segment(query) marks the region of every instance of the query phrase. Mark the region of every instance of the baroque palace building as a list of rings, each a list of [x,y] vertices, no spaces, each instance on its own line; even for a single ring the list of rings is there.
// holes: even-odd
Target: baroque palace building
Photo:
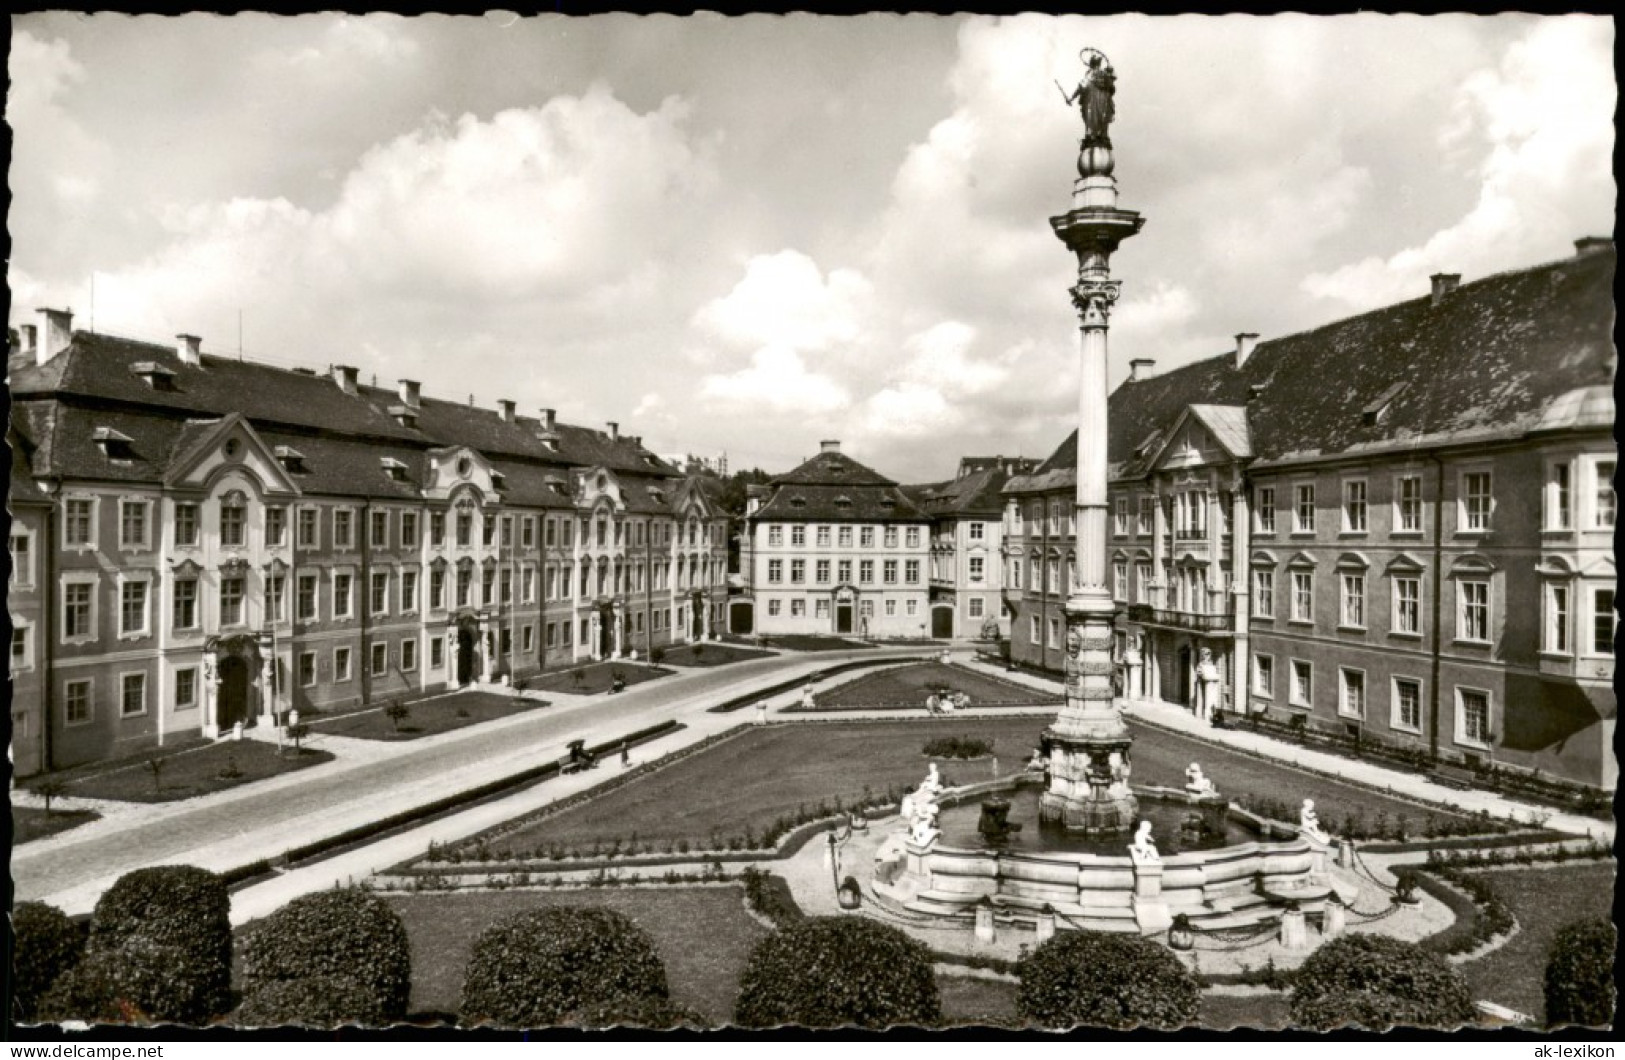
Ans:
[[[1119,679],[1125,696],[1302,718],[1312,727],[1344,728],[1368,739],[1426,749],[1449,761],[1491,761],[1604,787],[1614,787],[1615,492],[1613,297],[1615,254],[1611,239],[1579,239],[1574,257],[1469,283],[1441,273],[1422,297],[1285,338],[1238,335],[1233,351],[1152,377],[1145,359],[1109,398],[1110,568],[1114,598]],[[1062,662],[1065,600],[1073,566],[1075,434],[1035,471],[1006,485],[1004,548],[1014,661],[1054,669]]]
[[[930,519],[896,483],[841,453],[838,441],[823,441],[820,453],[765,485],[749,487],[741,555],[744,595],[732,604],[731,631],[764,635],[849,635],[880,638],[923,638],[927,631],[929,597]]]
[[[585,660],[645,655],[654,647],[710,637],[723,628],[728,537],[713,479],[683,475],[610,423],[604,431],[558,423],[552,410],[521,417],[510,400],[493,411],[424,397],[413,380],[392,390],[359,384],[356,369],[290,370],[203,353],[193,335],[168,346],[73,330],[70,312],[42,309],[40,325],[23,327],[8,364],[13,397],[9,608],[12,625],[12,751],[19,776],[91,761],[179,736],[216,736],[294,710],[332,710],[474,684],[507,682]]]
[[[904,487],[905,492],[931,519],[929,574],[930,634],[937,638],[978,638],[996,640],[1009,636],[1009,612],[1005,603],[1003,547],[1004,507],[1003,488],[1015,474],[1031,473],[1039,462],[1026,457],[963,457],[952,481]]]

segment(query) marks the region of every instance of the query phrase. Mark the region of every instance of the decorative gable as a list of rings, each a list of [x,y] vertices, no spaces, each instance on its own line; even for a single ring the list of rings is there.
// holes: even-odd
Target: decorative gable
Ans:
[[[173,488],[207,489],[218,476],[230,470],[240,471],[253,477],[267,496],[297,496],[302,491],[289,474],[280,453],[268,446],[241,414],[234,411],[205,431],[172,459],[165,476],[165,484]]]

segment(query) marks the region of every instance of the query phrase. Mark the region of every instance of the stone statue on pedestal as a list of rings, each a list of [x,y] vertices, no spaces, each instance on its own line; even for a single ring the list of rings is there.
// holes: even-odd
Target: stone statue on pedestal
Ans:
[[[1069,105],[1077,105],[1086,130],[1083,147],[1111,147],[1108,128],[1115,117],[1115,73],[1104,55],[1093,49],[1085,49],[1079,57],[1086,57],[1087,69],[1083,79],[1071,94],[1061,88],[1063,97]]]
[[[1130,849],[1131,857],[1138,862],[1160,862],[1160,856],[1152,837],[1152,825],[1150,821],[1141,821]]]
[[[1187,780],[1186,789],[1189,794],[1200,796],[1209,796],[1217,794],[1213,781],[1204,774],[1202,769],[1198,763],[1193,763],[1186,769],[1186,776]]]
[[[1314,806],[1313,799],[1304,799],[1300,815],[1300,834],[1321,843],[1330,843],[1330,837],[1321,827]]]
[[[1199,661],[1196,668],[1196,675],[1198,679],[1197,708],[1197,718],[1206,721],[1211,721],[1214,712],[1218,705],[1219,683],[1221,676],[1210,649],[1204,647],[1199,649]]]

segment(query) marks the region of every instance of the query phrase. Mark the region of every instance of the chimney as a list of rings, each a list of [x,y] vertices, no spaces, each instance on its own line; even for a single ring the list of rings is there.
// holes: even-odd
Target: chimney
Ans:
[[[502,420],[507,423],[513,423],[515,418],[516,402],[506,399],[502,399],[498,401]]]
[[[35,347],[35,355],[36,365],[44,365],[61,353],[71,344],[73,310],[59,310],[42,308],[38,310],[44,320]]]
[[[416,408],[420,407],[421,384],[418,380],[400,379],[399,384],[399,396],[402,404],[410,408]]]
[[[1240,333],[1235,336],[1236,343],[1235,354],[1235,366],[1238,370],[1246,363],[1255,348],[1259,337],[1257,333]]]
[[[1461,278],[1460,274],[1437,273],[1430,277],[1432,285],[1432,305],[1436,307],[1440,305],[1447,295],[1453,292],[1459,285]]]
[[[352,366],[344,365],[334,365],[332,369],[334,379],[345,393],[353,395],[357,393],[357,385],[358,369]]]
[[[23,324],[19,328],[21,347],[21,352],[27,355],[34,355],[37,339],[37,326],[32,324]]]
[[[619,437],[618,428],[618,423],[614,421],[609,421],[607,425],[609,429],[608,434],[611,441],[617,441]]]
[[[177,344],[177,356],[181,363],[195,367],[201,367],[201,339],[197,336],[183,333],[176,336]]]
[[[1155,359],[1140,358],[1131,360],[1129,382],[1138,382],[1150,378],[1155,364]]]
[[[1585,257],[1595,254],[1613,250],[1613,238],[1606,236],[1590,236],[1575,240],[1574,243],[1577,257]]]
[[[823,440],[820,444],[820,453],[840,453],[840,442],[837,440]]]
[[[551,408],[540,408],[541,424],[541,428],[544,433],[550,433],[554,432],[556,423],[556,411]]]

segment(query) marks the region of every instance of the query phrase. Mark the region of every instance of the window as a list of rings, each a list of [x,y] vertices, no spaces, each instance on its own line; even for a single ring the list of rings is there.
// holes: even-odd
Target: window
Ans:
[[[1293,706],[1312,707],[1313,679],[1313,667],[1309,661],[1293,659],[1291,663],[1291,678],[1290,701]]]
[[[121,690],[120,717],[127,717],[146,714],[146,702],[145,698],[146,682],[144,673],[129,673],[121,676]]]
[[[1256,492],[1256,514],[1257,532],[1263,534],[1274,534],[1276,529],[1275,491],[1273,487],[1259,487]]]
[[[175,696],[174,707],[178,710],[195,708],[198,702],[197,685],[198,672],[196,668],[183,668],[177,670],[175,674]]]
[[[1615,526],[1616,510],[1616,495],[1612,484],[1615,468],[1615,461],[1598,461],[1595,466],[1595,483],[1593,521],[1593,527],[1599,529],[1610,529]]]
[[[444,512],[435,511],[430,513],[430,546],[438,548],[444,545],[445,537],[446,516]]]
[[[1152,535],[1154,531],[1155,499],[1149,495],[1141,495],[1138,500],[1137,527],[1137,534],[1144,536]]]
[[[827,525],[821,525],[816,528],[815,540],[818,547],[825,548],[830,547],[831,537],[831,528]]]
[[[147,548],[148,502],[141,500],[125,500],[120,502],[120,548]]]
[[[1393,705],[1390,724],[1395,728],[1418,733],[1421,731],[1422,691],[1421,683],[1415,679],[1395,676],[1393,680]]]
[[[333,615],[335,619],[346,619],[352,616],[352,574],[340,572],[333,575],[334,590]]]
[[[1313,622],[1313,571],[1293,571],[1292,576],[1293,593],[1291,619],[1297,622]]]
[[[345,647],[341,647],[334,650],[334,682],[342,682],[351,680],[352,649]]]
[[[18,624],[13,617],[13,631],[11,645],[11,671],[15,673],[26,670],[32,669],[32,658],[33,654],[30,639],[31,629],[26,626]]]
[[[472,545],[472,536],[473,518],[472,513],[466,510],[459,510],[456,515],[456,543],[459,548],[466,548]]]
[[[886,617],[896,617],[896,600],[892,599],[887,599],[884,604],[884,613]]]
[[[1341,668],[1339,672],[1340,684],[1339,713],[1343,716],[1353,718],[1363,718],[1365,709],[1365,675],[1363,671]]]
[[[400,608],[402,613],[409,614],[417,612],[419,595],[418,586],[418,571],[411,569],[403,569],[401,573],[401,591]]]
[[[1150,603],[1152,568],[1150,562],[1137,562],[1135,566],[1135,603]]]
[[[872,584],[874,581],[874,561],[865,559],[860,561],[859,565],[860,575],[860,582],[863,584]]]
[[[920,580],[921,565],[919,560],[907,560],[905,563],[905,582],[911,585],[918,584]]]
[[[373,615],[379,615],[388,613],[388,603],[390,580],[390,574],[386,571],[372,573],[371,580],[370,610]]]
[[[1486,747],[1492,742],[1489,693],[1481,690],[1467,689],[1457,687],[1457,742],[1465,744]]]
[[[1420,475],[1405,475],[1397,478],[1395,500],[1396,508],[1395,533],[1421,533],[1423,529],[1422,479]]]
[[[1030,643],[1035,644],[1041,643],[1042,633],[1042,629],[1039,616],[1033,614],[1030,618],[1030,632],[1029,637]]]
[[[1060,634],[1061,624],[1059,618],[1051,618],[1049,621],[1049,633],[1048,646],[1052,648],[1059,647],[1061,641]]]
[[[535,599],[536,570],[528,566],[521,570],[521,602],[528,604],[533,603]],[[643,589],[644,567],[640,564],[637,568],[638,582],[637,589]]]
[[[32,548],[32,535],[25,531],[14,531],[10,537],[10,550],[12,566],[11,577],[11,584],[18,587],[29,587],[33,585]]]
[[[779,559],[770,559],[768,562],[768,581],[770,584],[775,583],[781,583],[783,579],[783,561]]]
[[[196,547],[198,543],[199,523],[199,505],[192,503],[175,503],[174,508],[174,539],[177,547]]]
[[[1119,601],[1128,601],[1128,565],[1126,560],[1116,560],[1113,565],[1114,598]]]
[[[94,545],[94,501],[87,499],[74,498],[65,501],[63,513],[63,539],[65,547],[88,547]]]
[[[906,546],[909,548],[919,548],[921,540],[921,532],[919,527],[909,527],[906,531]]]
[[[1615,626],[1614,600],[1614,589],[1593,589],[1592,602],[1592,654],[1613,656],[1613,649]]]
[[[1400,634],[1421,635],[1420,610],[1421,599],[1419,578],[1412,576],[1403,576],[1393,578],[1394,613],[1393,618],[1393,632]]]
[[[1469,472],[1462,475],[1462,530],[1469,532],[1483,532],[1490,528],[1492,508],[1492,480],[1490,472]]]
[[[816,582],[819,584],[828,584],[830,580],[831,565],[829,560],[821,559],[816,561]]]
[[[487,567],[482,571],[482,590],[481,601],[482,605],[488,605],[495,601],[495,585],[496,569]],[[602,575],[605,568],[600,568],[601,581],[600,586],[600,592],[602,595]]]
[[[235,496],[229,494],[220,501],[220,542],[223,547],[241,547],[245,544],[246,505],[239,495]]]
[[[795,618],[805,617],[805,599],[797,597],[791,599],[790,617]]]
[[[430,571],[430,610],[443,610],[445,606],[446,573],[444,569],[436,568]]]
[[[792,547],[805,547],[805,526],[801,525],[793,525],[791,528],[791,543]]]
[[[88,723],[92,718],[92,690],[93,684],[90,679],[67,681],[64,686],[64,718],[67,725],[79,725]]]
[[[1365,624],[1364,604],[1365,600],[1365,579],[1363,574],[1354,574],[1346,573],[1341,576],[1341,624],[1346,627],[1357,628],[1364,628]]]
[[[870,526],[865,526],[860,529],[860,547],[865,548],[870,548],[874,547],[875,533],[874,528]]]
[[[783,527],[777,524],[768,526],[768,545],[771,547],[780,547],[783,543]]]
[[[1274,698],[1274,656],[1262,654],[1255,654],[1253,658],[1253,694],[1263,697]]]
[[[795,559],[791,560],[790,575],[791,584],[801,584],[805,582],[805,560],[801,559]]]
[[[985,558],[980,556],[974,556],[969,558],[969,580],[972,582],[982,582],[985,577]]]
[[[387,643],[374,643],[370,647],[371,676],[384,676],[388,670]]]
[[[1569,530],[1572,526],[1572,465],[1565,461],[1551,465],[1546,495],[1545,529],[1554,531]]]
[[[984,617],[984,600],[980,597],[971,597],[967,603],[967,611],[968,617],[975,619]]]
[[[1315,488],[1313,484],[1300,484],[1295,487],[1294,533],[1313,533],[1315,529]]]
[[[89,582],[74,582],[63,585],[63,638],[68,639],[91,639],[95,637],[94,593],[96,585]]]
[[[1489,638],[1489,583],[1485,581],[1473,581],[1463,580],[1458,583],[1459,604],[1458,611],[1458,641],[1488,642]]]
[[[335,509],[333,513],[334,539],[333,546],[337,549],[350,549],[353,544],[353,513],[345,509]]]
[[[873,618],[875,612],[874,605],[874,601],[870,599],[866,599],[859,602],[859,613],[861,618]]]
[[[898,531],[896,527],[889,526],[884,528],[884,534],[883,539],[885,548],[896,548],[898,544]]]
[[[281,622],[286,620],[284,604],[285,575],[273,575],[268,577],[265,584],[266,594],[266,610],[268,621]]]
[[[897,584],[898,564],[896,560],[887,559],[883,563],[883,583],[889,585]]]
[[[768,613],[770,617],[776,617],[780,615],[781,611],[781,600],[777,599],[770,599],[768,602]]]
[[[497,521],[493,516],[485,515],[482,520],[482,545],[486,548],[493,548],[496,544]],[[603,530],[603,520],[599,522],[599,546],[604,545]]]
[[[837,578],[839,583],[844,584],[850,584],[852,580],[853,565],[851,560],[843,560],[838,561],[837,570]]]
[[[1113,521],[1114,535],[1120,537],[1127,536],[1129,531],[1128,497],[1120,496],[1114,499],[1114,517]]]
[[[852,547],[853,541],[853,534],[851,526],[841,526],[838,530],[837,538],[839,547],[846,548]]]
[[[1274,570],[1255,570],[1254,575],[1253,600],[1255,617],[1274,618]]]
[[[830,600],[823,598],[819,598],[815,600],[814,618],[826,620],[830,618]]]
[[[914,599],[910,599],[905,602],[906,614],[911,617],[917,615],[918,601]]]
[[[430,639],[430,669],[438,670],[443,668],[445,659],[444,645],[446,641],[441,637],[435,637]],[[566,622],[565,629],[570,628]]]
[[[534,650],[534,626],[528,625],[522,627],[521,651],[527,655]],[[638,611],[636,615],[638,631],[642,632],[643,613]]]
[[[1367,533],[1367,483],[1363,480],[1346,480],[1343,484],[1344,491],[1343,506],[1343,531],[1349,533]]]
[[[318,576],[314,574],[302,574],[297,577],[296,587],[297,597],[297,618],[302,621],[314,621],[317,617]]]
[[[245,581],[242,577],[225,577],[220,580],[220,624],[225,627],[245,624],[244,606]]]
[[[267,547],[281,547],[286,544],[287,508],[280,506],[266,506],[265,511],[265,543]]]
[[[370,546],[375,549],[387,548],[389,543],[389,517],[387,511],[375,511],[370,513],[371,525]]]
[[[1569,654],[1570,598],[1570,586],[1566,584],[1549,583],[1546,587],[1545,651],[1557,654]]]
[[[318,547],[318,519],[319,513],[316,509],[308,508],[299,508],[297,515],[298,519],[297,540],[298,547],[302,549],[313,549]],[[179,539],[179,529],[177,529],[177,539]]]
[[[969,541],[982,542],[985,537],[984,524],[980,522],[969,522],[967,532]]]

